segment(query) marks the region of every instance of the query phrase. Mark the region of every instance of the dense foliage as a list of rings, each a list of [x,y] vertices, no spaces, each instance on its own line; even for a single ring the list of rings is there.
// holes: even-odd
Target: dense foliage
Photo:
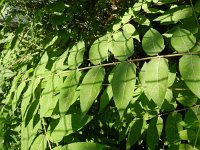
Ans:
[[[200,41],[200,0],[195,1],[189,0],[135,0],[48,0],[0,0],[0,98],[0,149],[45,150],[45,149],[62,150],[67,149],[71,150],[132,149],[142,149],[199,150],[200,146]]]

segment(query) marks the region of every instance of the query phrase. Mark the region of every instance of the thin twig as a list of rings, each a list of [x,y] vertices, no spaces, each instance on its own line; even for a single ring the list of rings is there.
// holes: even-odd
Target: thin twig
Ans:
[[[142,61],[145,61],[157,58],[168,58],[177,57],[185,55],[200,55],[200,52],[192,52],[190,53],[182,53],[176,54],[178,53],[173,54],[163,55],[148,57],[143,58],[131,59],[123,62],[128,62],[130,63]],[[77,68],[76,70],[81,71],[92,69],[94,67],[104,67],[116,65],[120,63],[122,63],[118,61],[118,62],[107,63],[105,64],[101,64],[94,66],[90,66],[81,68]],[[71,72],[75,70],[65,70],[67,71],[64,71],[60,72],[54,74],[56,75],[62,75],[66,74],[66,76]],[[39,79],[44,79],[44,77],[39,76],[34,76]],[[32,80],[30,79],[26,79],[28,80],[24,80],[25,82],[30,81]],[[46,79],[46,77],[50,77],[53,75],[51,74],[47,76],[45,76]]]
[[[185,111],[192,108],[199,107],[200,105],[196,105],[182,109],[171,111],[172,112],[180,112]],[[157,115],[160,116],[160,117],[166,115],[167,115],[171,112],[168,112],[166,113],[161,114],[163,113],[159,114]]]
[[[47,138],[47,142],[49,146],[50,150],[52,150],[51,144],[47,136],[47,131],[45,125],[44,119],[42,117],[42,124],[44,129],[46,140]]]

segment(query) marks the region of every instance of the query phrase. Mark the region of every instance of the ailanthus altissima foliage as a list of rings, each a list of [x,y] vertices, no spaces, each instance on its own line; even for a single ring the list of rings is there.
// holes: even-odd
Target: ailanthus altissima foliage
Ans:
[[[112,0],[108,1],[98,0],[77,0],[73,1],[59,0],[0,0],[0,7],[1,11],[0,18],[0,149],[43,150],[62,150],[67,149],[72,150],[135,149],[154,150],[159,149],[188,150],[200,150],[200,35],[200,0],[195,1],[159,0]]]

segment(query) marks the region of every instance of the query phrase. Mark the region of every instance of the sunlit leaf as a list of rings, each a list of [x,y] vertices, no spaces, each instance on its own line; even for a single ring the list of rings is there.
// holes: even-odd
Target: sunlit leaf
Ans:
[[[161,52],[164,48],[165,47],[164,42],[164,40],[161,34],[156,30],[152,28],[148,30],[145,34],[142,41],[142,46],[144,50],[148,55],[153,56],[151,55],[156,55]]]
[[[136,76],[136,68],[135,64],[131,63],[128,63],[124,62],[120,64],[119,64],[114,71],[114,75],[112,81],[112,85],[113,97],[118,110],[121,117],[122,117],[123,114],[130,101],[132,100],[134,88],[135,88]]]
[[[189,52],[190,49],[195,46],[196,40],[196,39],[193,34],[189,31],[185,29],[183,29],[179,27],[174,31],[174,32],[171,39],[171,44],[174,49],[178,52],[181,53],[185,52]]]
[[[99,64],[108,58],[108,40],[107,35],[105,35],[101,37],[96,40],[92,45],[89,52],[89,58],[91,62],[95,65]]]
[[[199,87],[200,81],[200,56],[196,55],[187,55],[183,56],[180,60],[179,65],[179,69],[182,77],[184,81],[189,88],[194,94],[200,98],[200,85]]]
[[[165,13],[153,20],[156,21],[160,21],[162,23],[172,23],[176,22],[175,23],[182,19],[188,18],[188,17],[192,16],[193,12],[191,7],[187,5],[183,5],[181,6],[175,7],[168,10],[164,12]]]
[[[73,98],[74,98],[77,87],[80,79],[81,73],[78,71],[73,71],[75,72],[70,73],[65,80],[61,88],[59,99],[59,110],[61,114],[66,113],[70,106],[71,106]]]
[[[78,142],[76,143],[72,143],[67,145],[67,150],[104,150],[105,148],[105,146],[97,143],[87,142]]]
[[[70,69],[75,69],[81,65],[83,61],[83,57],[85,50],[85,43],[82,41],[80,41],[77,43],[71,48],[70,53],[68,59],[68,64]]]
[[[152,59],[147,65],[146,68],[145,77],[145,81],[147,89],[146,89],[148,93],[154,102],[155,102],[160,108],[164,100],[166,92],[167,92],[168,82],[168,76],[169,72],[168,67],[168,63],[166,59],[162,58],[154,58],[156,59]]]
[[[40,134],[37,138],[36,136],[36,138],[32,144],[31,145],[30,150],[37,150],[35,149],[41,150],[45,150],[47,145],[47,141],[45,135]]]
[[[92,118],[87,115],[86,114],[83,118],[81,114],[68,114],[70,115],[61,116],[60,118],[53,121],[52,120],[48,129],[48,133],[52,142],[58,142],[62,140],[63,138],[63,137],[75,132],[80,129],[92,119]]]
[[[41,121],[39,117],[39,115],[35,115],[31,120],[28,125],[25,126],[25,122],[22,122],[21,129],[21,150],[25,150],[29,149],[29,148],[34,140],[34,138],[35,138],[37,134],[39,129],[41,129]]]
[[[134,47],[133,40],[130,34],[129,34],[125,31],[123,32],[118,32],[118,35],[116,39],[112,41],[112,46],[109,50],[113,53],[114,57],[120,61],[122,61],[128,59],[128,57],[130,57],[134,52]]]
[[[105,72],[104,68],[100,67],[94,67],[88,71],[83,80],[81,84],[80,91],[80,104],[82,112],[85,113],[89,110],[99,93],[100,92],[102,83],[104,79],[105,73]]]
[[[26,85],[26,84],[27,83],[24,82],[20,83],[20,84],[15,92],[15,93],[12,103],[12,110],[15,111],[16,109],[16,105],[17,105],[22,92]]]
[[[22,99],[21,106],[21,113],[23,118],[25,114],[27,110],[27,109],[30,104],[33,97],[33,93],[34,95],[35,90],[40,83],[41,81],[40,79],[36,78],[33,77],[31,82],[28,87],[28,88],[24,94]]]

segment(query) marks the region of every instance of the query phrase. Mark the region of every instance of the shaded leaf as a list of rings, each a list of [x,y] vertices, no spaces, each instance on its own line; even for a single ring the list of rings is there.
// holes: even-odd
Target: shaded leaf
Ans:
[[[139,119],[135,118],[131,123],[131,124],[128,135],[126,146],[127,149],[130,149],[132,145],[134,145],[140,138],[143,133],[146,129],[145,130],[146,126],[146,121],[142,120],[144,119]]]
[[[100,105],[99,112],[101,112],[106,106],[106,104],[107,106],[109,102],[113,96],[112,87],[111,85],[108,85],[104,91],[101,97],[100,101]]]
[[[200,1],[196,1],[195,5],[194,9],[195,7],[195,12],[196,10],[199,14],[200,12]]]
[[[154,150],[156,146],[157,144],[158,146],[159,139],[162,132],[163,126],[163,121],[161,117],[155,117],[150,121],[149,126],[147,132],[147,143],[148,147],[150,150]]]
[[[180,114],[176,112],[172,112],[174,113],[170,113],[167,118],[166,123],[165,131],[167,140],[169,144],[169,148],[170,147],[174,145],[179,145],[180,143],[179,131],[179,127],[178,122],[179,124],[182,120],[182,118],[181,114]]]
[[[175,82],[174,86],[172,87],[174,88],[173,91],[174,96],[178,102],[182,104],[184,106],[190,107],[194,105],[197,102],[198,98],[191,92],[192,91],[188,89],[188,88],[183,81],[181,83],[181,81],[179,82]]]

